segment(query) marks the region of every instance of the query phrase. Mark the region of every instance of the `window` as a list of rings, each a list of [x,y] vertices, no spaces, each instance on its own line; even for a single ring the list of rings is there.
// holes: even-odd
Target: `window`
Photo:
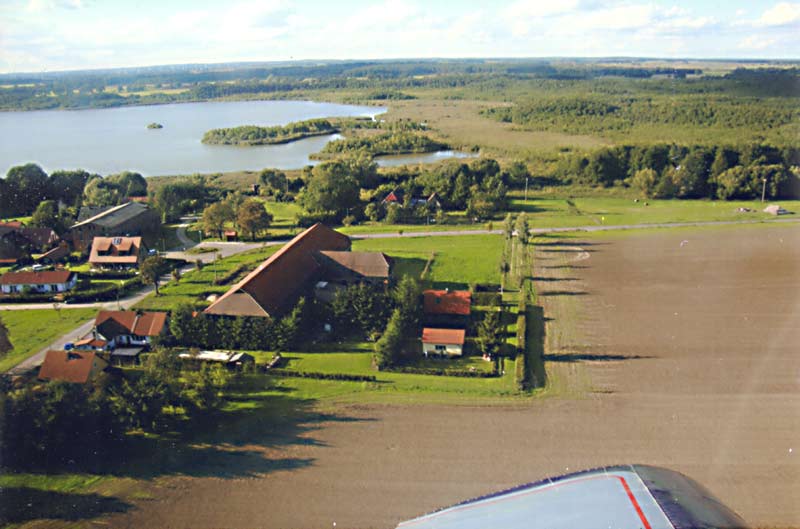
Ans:
[[[435,349],[437,352],[446,351],[446,346],[444,345],[437,345],[439,344],[435,345]]]

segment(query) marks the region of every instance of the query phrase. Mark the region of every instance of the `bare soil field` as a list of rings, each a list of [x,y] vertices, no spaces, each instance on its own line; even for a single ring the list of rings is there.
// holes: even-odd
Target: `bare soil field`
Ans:
[[[644,463],[670,467],[698,479],[755,527],[800,527],[800,330],[800,228],[774,227],[654,231],[562,242],[551,238],[537,247],[537,288],[547,316],[547,365],[551,386],[544,395],[519,406],[341,406],[318,420],[295,423],[285,440],[252,438],[250,445],[232,447],[225,468],[200,470],[194,477],[170,477],[152,484],[151,499],[134,502],[136,508],[105,520],[113,527],[210,527],[334,528],[390,528],[402,520],[464,499],[555,474],[616,463]],[[264,458],[274,462],[272,467],[254,461]]]

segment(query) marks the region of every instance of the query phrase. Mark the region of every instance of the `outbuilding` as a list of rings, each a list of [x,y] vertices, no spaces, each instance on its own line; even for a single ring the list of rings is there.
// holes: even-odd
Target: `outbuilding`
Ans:
[[[465,337],[465,329],[452,329],[430,328],[423,328],[422,339],[422,346],[424,357],[435,356],[462,356]]]

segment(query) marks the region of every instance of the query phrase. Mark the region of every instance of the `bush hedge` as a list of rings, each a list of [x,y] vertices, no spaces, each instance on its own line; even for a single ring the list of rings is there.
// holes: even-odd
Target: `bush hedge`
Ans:
[[[267,369],[263,368],[265,373],[281,377],[302,378],[306,378],[324,380],[334,380],[360,382],[376,382],[377,378],[373,375],[361,375],[341,373],[326,373],[288,370],[280,368]]]
[[[501,304],[502,298],[501,294],[493,292],[481,292],[479,291],[472,294],[473,304],[479,306],[497,306]]]
[[[32,293],[30,294],[16,293],[14,294],[8,294],[0,295],[0,303],[31,303],[48,302],[53,301],[53,293],[43,294]]]
[[[448,376],[470,378],[494,378],[499,376],[499,372],[495,369],[491,372],[475,370],[477,371],[472,371],[461,369],[435,368],[425,368],[409,366],[400,366],[385,370],[386,371],[410,374],[416,374],[438,376]]]
[[[122,287],[113,283],[109,283],[99,287],[81,291],[73,291],[65,293],[64,300],[67,303],[82,303],[87,302],[110,301],[126,296],[142,288],[143,284],[140,277],[138,276],[123,282]]]
[[[94,279],[116,280],[123,279],[129,279],[134,277],[137,275],[135,271],[125,270],[101,270],[103,271],[87,272],[78,272],[78,279],[80,280],[85,278]]]

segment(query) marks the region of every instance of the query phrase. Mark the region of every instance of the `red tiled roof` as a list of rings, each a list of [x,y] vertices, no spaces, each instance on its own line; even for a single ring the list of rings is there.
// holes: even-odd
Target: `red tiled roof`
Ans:
[[[351,242],[348,237],[329,228],[320,222],[298,235],[203,311],[210,314],[237,316],[252,316],[269,317],[288,309],[297,294],[307,283],[320,267],[315,258],[315,252],[326,250],[349,250]]]
[[[15,228],[21,228],[24,224],[20,221],[11,221],[9,222],[0,222],[0,227]]]
[[[450,329],[424,328],[422,335],[422,343],[449,345],[463,345],[465,337],[465,329]]]
[[[161,334],[166,323],[167,314],[163,312],[112,311],[100,311],[97,316],[95,322],[95,327],[100,328],[102,325],[110,336],[102,331],[100,331],[105,337],[110,339],[120,334],[131,334],[139,336],[157,336]]]
[[[92,336],[88,336],[90,337],[75,342],[74,344],[76,347],[81,346],[90,346],[96,348],[104,348],[108,343],[104,340],[96,338]]]
[[[137,264],[142,244],[142,237],[94,237],[93,239],[89,262],[93,264]],[[132,255],[119,255],[120,252],[128,252],[133,249]],[[100,255],[100,252],[107,252],[111,251],[110,255]]]
[[[9,272],[0,277],[0,284],[12,285],[43,284],[59,284],[68,282],[73,273],[67,270],[54,270],[56,271],[22,272]]]
[[[76,351],[63,351],[49,350],[41,367],[37,378],[45,380],[58,380],[76,383],[86,383],[89,379],[96,356],[94,352]],[[101,358],[96,359],[105,364]]]
[[[467,291],[427,290],[423,292],[423,303],[424,313],[429,314],[457,315],[468,316],[470,313],[471,299],[471,293]]]

